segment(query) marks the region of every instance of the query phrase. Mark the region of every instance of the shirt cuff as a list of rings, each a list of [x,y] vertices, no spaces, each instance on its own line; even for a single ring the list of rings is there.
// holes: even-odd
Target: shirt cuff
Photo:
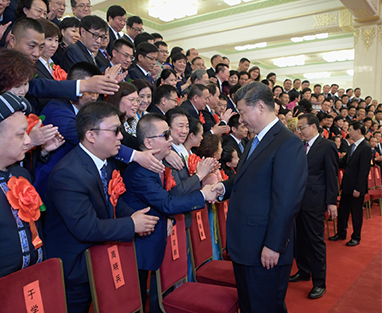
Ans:
[[[203,192],[202,191],[201,189],[200,191],[203,197],[203,198],[205,202],[205,196]]]
[[[82,93],[80,93],[80,80],[77,80],[76,83],[76,95],[77,97],[81,97],[82,95]]]
[[[223,201],[225,193],[226,193],[226,189],[223,183],[221,183],[223,187],[224,190],[223,195],[222,195],[217,198],[220,202]]]
[[[129,162],[130,164],[133,160],[136,150],[133,150],[133,151],[129,160]]]

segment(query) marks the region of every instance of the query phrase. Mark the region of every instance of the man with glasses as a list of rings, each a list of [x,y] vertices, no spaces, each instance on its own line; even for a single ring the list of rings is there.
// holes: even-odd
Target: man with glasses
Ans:
[[[167,242],[167,238],[171,233],[172,227],[172,223],[168,223],[169,216],[184,213],[203,208],[205,204],[204,201],[209,201],[214,200],[215,194],[210,191],[211,185],[206,185],[200,190],[191,192],[187,189],[180,193],[176,186],[170,191],[166,191],[165,186],[165,179],[171,179],[145,169],[136,163],[132,163],[127,169],[123,177],[127,190],[123,197],[126,202],[135,210],[140,210],[148,205],[151,207],[149,214],[159,217],[158,223],[156,229],[142,240],[143,238],[136,237],[135,242],[137,259],[141,289],[142,303],[144,307],[146,300],[147,281],[149,270],[154,271],[158,269],[162,263]],[[157,149],[161,151],[154,156],[159,160],[163,160],[171,151],[172,143],[173,139],[170,135],[169,127],[163,115],[153,113],[144,115],[140,120],[137,126],[137,137],[139,145],[142,151]],[[160,312],[157,299],[152,298],[152,292],[150,295],[150,312]],[[155,292],[156,286],[151,285],[150,291]],[[155,279],[153,275],[151,279],[154,284]]]
[[[325,212],[334,219],[337,217],[337,200],[338,188],[337,181],[338,165],[339,159],[336,146],[333,142],[321,137],[318,131],[320,126],[318,118],[312,114],[303,114],[298,117],[297,129],[305,143],[305,147],[308,165],[308,175],[307,184],[301,205],[301,209],[296,218],[296,252],[295,256],[298,269],[297,273],[289,277],[289,282],[309,281],[312,278],[313,287],[307,297],[311,299],[317,299],[322,297],[326,292],[326,247],[324,238],[325,226]]]
[[[134,44],[134,40],[136,36],[140,33],[144,31],[143,27],[143,23],[142,19],[138,16],[132,16],[128,18],[126,24],[126,33],[123,37],[127,40]]]
[[[154,81],[151,74],[157,62],[158,58],[158,48],[154,45],[147,42],[143,42],[136,47],[136,65],[134,65],[129,68],[129,72],[127,77],[134,81],[138,79],[143,79],[147,81],[153,85]]]
[[[122,69],[122,73],[126,72],[131,65],[135,58],[134,57],[134,50],[133,52],[134,47],[133,44],[128,41],[124,39],[118,39],[114,41],[112,52],[111,65],[111,66],[119,64],[121,64]],[[100,68],[103,72],[106,68]],[[127,81],[126,77],[123,81]]]
[[[153,104],[150,108],[149,112],[152,113],[156,113],[164,115],[171,109],[176,107],[177,103],[177,89],[173,86],[165,84],[163,84],[155,89],[153,96]]]
[[[71,0],[71,4],[72,10],[74,16],[81,21],[83,17],[87,16],[91,14],[91,5],[89,0]]]
[[[108,26],[106,22],[101,18],[94,15],[90,15],[83,18],[80,23],[80,39],[76,43],[71,45],[67,47],[64,53],[61,63],[62,68],[67,71],[76,63],[83,61],[93,64],[98,66],[95,57],[101,45],[102,40],[106,37],[106,33],[108,30]]]
[[[133,241],[135,233],[151,233],[156,225],[158,218],[154,216],[145,214],[150,209],[144,208],[139,211],[131,209],[120,197],[115,208],[111,205],[108,189],[109,181],[115,168],[110,158],[118,153],[121,143],[122,135],[120,131],[121,123],[118,108],[108,103],[102,102],[86,103],[78,113],[76,119],[76,129],[80,143],[58,163],[50,174],[47,195],[47,213],[44,227],[45,237],[45,248],[47,252],[48,258],[59,257],[63,260],[68,312],[75,313],[84,313],[89,311],[91,297],[84,253],[87,248],[104,241]]]
[[[121,32],[124,27],[126,23],[126,13],[125,9],[118,5],[113,5],[108,8],[106,18],[109,24],[109,43],[107,47],[107,51],[109,55],[111,55],[114,41],[121,38],[120,32]]]

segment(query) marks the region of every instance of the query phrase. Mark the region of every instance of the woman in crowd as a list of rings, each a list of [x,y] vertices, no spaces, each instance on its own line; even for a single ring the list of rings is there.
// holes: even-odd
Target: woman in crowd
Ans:
[[[56,52],[52,58],[55,63],[56,64],[60,64],[65,50],[67,46],[73,44],[80,38],[79,29],[80,22],[77,18],[73,17],[69,17],[64,19],[60,22],[59,28],[60,30],[60,42],[58,46],[58,48]]]
[[[150,84],[145,80],[134,80],[136,81],[132,82],[137,89],[138,91],[138,95],[140,99],[140,104],[138,108],[137,114],[138,120],[144,115],[147,113],[147,109],[151,103],[152,101],[152,90]]]
[[[229,146],[224,146],[223,149],[220,161],[222,168],[224,172],[229,178],[233,178],[234,177],[236,173],[235,169],[237,166],[240,160],[237,152],[233,147]]]
[[[283,92],[283,88],[281,86],[277,85],[275,85],[272,90],[275,99],[279,99],[279,95]]]
[[[188,154],[189,155],[193,154],[193,148],[195,148],[199,147],[203,138],[203,128],[202,124],[199,119],[191,118],[189,118],[189,133],[183,145]]]
[[[261,81],[260,70],[258,66],[255,66],[251,67],[248,73],[249,74],[249,78],[250,82],[257,81]]]
[[[178,90],[178,95],[180,95],[185,89],[191,85],[191,80],[186,78],[185,76],[185,72],[187,61],[187,59],[185,55],[181,53],[176,53],[172,58],[172,66],[176,74],[177,79],[177,83],[176,86]]]
[[[166,62],[162,65],[164,65],[164,68],[171,69],[173,69],[172,62],[173,57],[178,53],[180,53],[184,54],[184,52],[183,48],[176,46],[174,47],[173,47],[171,51],[169,56],[167,57]]]
[[[171,85],[174,87],[176,87],[177,82],[176,73],[173,69],[165,69],[161,72],[160,77],[156,82],[156,85],[157,87],[163,84]]]
[[[310,101],[311,95],[311,89],[309,88],[304,88],[302,91],[302,99],[305,99]]]
[[[349,122],[345,119],[343,123],[343,125],[341,129],[341,131],[343,139],[346,139],[347,134],[348,136],[349,126]]]
[[[287,109],[292,110],[296,107],[301,99],[301,94],[299,93],[293,93],[289,94],[290,98],[290,102],[289,103],[286,107]]]
[[[119,82],[120,89],[115,94],[108,97],[107,102],[112,104],[119,108],[119,109],[124,115],[125,120],[123,124],[122,131],[123,138],[121,143],[127,146],[137,150],[139,149],[137,140],[136,135],[136,127],[138,122],[137,113],[139,106],[141,101],[138,95],[138,90],[133,84],[125,82]]]
[[[47,18],[49,3],[48,5],[48,0],[19,0],[18,4],[16,8],[16,14],[17,18],[23,17],[27,17],[35,19],[42,18],[46,19]]]
[[[238,71],[232,70],[230,70],[230,74],[228,79],[227,81],[222,83],[222,93],[228,96],[229,94],[230,88],[238,84],[239,79],[238,75]]]
[[[337,115],[340,115],[340,110],[343,105],[341,100],[337,99],[335,102],[334,106],[333,107],[333,112],[336,112]]]

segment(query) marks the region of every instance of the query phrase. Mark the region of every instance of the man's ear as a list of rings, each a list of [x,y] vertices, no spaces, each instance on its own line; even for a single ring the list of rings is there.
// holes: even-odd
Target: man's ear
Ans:
[[[147,150],[151,150],[153,149],[152,144],[152,140],[149,138],[145,138],[144,140],[144,144]]]
[[[16,38],[13,33],[10,33],[9,35],[9,39],[8,46],[12,49],[14,49],[16,42]]]
[[[93,144],[96,142],[96,137],[94,131],[88,130],[85,134],[85,139],[88,141]]]

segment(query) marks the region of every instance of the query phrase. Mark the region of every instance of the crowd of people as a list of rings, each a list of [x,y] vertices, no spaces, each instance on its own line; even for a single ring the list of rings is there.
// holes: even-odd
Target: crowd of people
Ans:
[[[185,214],[187,229],[192,225],[192,211],[208,207],[214,259],[222,259],[213,227],[217,212],[211,202],[230,199],[227,222],[227,245],[234,267],[241,312],[282,312],[286,309],[284,300],[288,283],[312,279],[313,287],[308,297],[316,300],[326,293],[326,251],[324,237],[325,211],[338,220],[338,233],[329,240],[345,240],[347,222],[351,212],[354,232],[346,246],[357,246],[361,241],[362,210],[370,166],[382,163],[381,127],[382,104],[370,96],[361,99],[361,88],[341,88],[337,83],[311,86],[309,80],[285,79],[282,86],[277,84],[277,73],[264,74],[245,57],[240,60],[237,70],[230,70],[230,61],[226,56],[212,55],[208,70],[195,47],[169,47],[160,33],[145,33],[140,16],[126,17],[126,9],[114,4],[107,11],[106,20],[91,14],[90,0],[70,0],[74,17],[62,19],[66,4],[61,0],[14,0],[1,5],[0,48],[0,160],[1,210],[0,277],[53,257],[60,257],[63,261],[68,312],[89,312],[91,297],[84,253],[87,248],[104,241],[135,241],[143,306],[146,302],[148,276],[160,267],[176,214]],[[340,206],[337,213],[338,167],[345,168]],[[151,285],[150,313],[160,309]],[[293,258],[297,260],[298,272],[290,277]]]

